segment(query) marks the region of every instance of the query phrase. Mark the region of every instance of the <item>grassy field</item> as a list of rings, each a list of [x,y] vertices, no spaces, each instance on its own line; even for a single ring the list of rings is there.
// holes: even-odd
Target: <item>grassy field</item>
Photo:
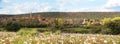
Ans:
[[[115,20],[110,27],[105,25],[99,24],[99,21],[101,24],[101,19],[105,18],[112,18],[110,19],[109,19],[105,19],[105,22],[102,22],[103,24],[109,21],[110,20],[109,22],[112,21],[112,20],[111,19],[119,19],[120,21],[120,17],[117,16],[120,16],[120,12],[74,12],[76,13],[72,12],[44,12],[42,13],[32,13],[31,15],[29,14],[10,15],[1,15],[0,18],[0,44],[120,44],[120,33],[118,32],[120,32],[119,28],[120,30],[120,25],[118,24],[120,24],[118,20],[117,21]],[[83,23],[82,19],[88,19],[91,21],[86,21],[86,23]],[[51,24],[52,21],[52,24],[47,25],[48,22],[49,24],[49,19]],[[64,27],[63,27],[65,23],[67,25],[69,25]],[[109,35],[103,35],[104,34],[109,34]],[[24,17],[28,19],[23,19]],[[67,23],[65,22],[64,21],[64,20],[68,22]],[[73,28],[68,28],[68,27],[72,27]],[[111,34],[113,34],[115,35],[110,35]],[[69,23],[72,22],[74,23]],[[116,17],[114,18],[112,17]],[[57,21],[56,19],[57,17]],[[45,23],[46,21],[47,23]],[[114,24],[116,25],[113,25]],[[91,26],[88,26],[89,25]],[[116,33],[117,32],[119,33]]]
[[[62,33],[58,35],[50,34],[51,35],[46,35],[42,33],[41,33],[34,35],[29,36],[27,35],[24,36],[18,35],[14,32],[0,32],[0,44],[120,44],[120,35],[107,35],[93,34],[95,35],[91,34],[76,34],[72,33],[74,34],[70,33],[72,34],[68,33],[70,34],[66,33]]]
[[[66,28],[62,30],[71,31],[81,31],[88,30],[89,32],[90,29],[78,28]],[[49,28],[20,28],[23,29],[36,29],[41,32],[47,31],[51,31],[50,30]],[[0,28],[0,31],[6,31],[2,28]]]
[[[73,33],[70,32],[70,33],[64,33],[64,32],[59,34],[55,34],[50,32],[50,33],[46,31],[50,31],[49,28],[21,28],[22,32],[23,33],[19,32],[2,32],[4,31],[0,32],[0,44],[120,44],[120,35],[109,35],[95,34],[81,34],[84,33],[88,33],[85,31],[89,31],[91,29],[77,28],[65,28],[64,30],[68,31],[68,32],[70,31],[75,32]],[[36,31],[34,30],[43,31],[43,33],[39,32],[39,33],[34,32]],[[30,35],[27,33],[35,33],[37,34],[30,34]],[[44,33],[45,30],[47,33]],[[79,33],[75,33],[76,32],[81,32]],[[30,31],[28,30],[33,29]],[[4,29],[2,28],[0,28],[0,29]],[[22,34],[24,35],[19,35]],[[19,33],[21,34],[18,34]]]

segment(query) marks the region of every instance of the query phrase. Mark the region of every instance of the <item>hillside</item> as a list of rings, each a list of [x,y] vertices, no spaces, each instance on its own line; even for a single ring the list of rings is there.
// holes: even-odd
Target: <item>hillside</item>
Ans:
[[[120,16],[120,12],[42,12],[40,13],[32,13],[33,17],[34,16],[40,15],[47,18],[85,18],[96,19],[100,19],[106,17],[111,17]],[[28,14],[24,14],[12,15],[0,15],[0,19],[2,17],[10,17],[15,16],[20,17],[25,16],[29,16],[29,12]]]

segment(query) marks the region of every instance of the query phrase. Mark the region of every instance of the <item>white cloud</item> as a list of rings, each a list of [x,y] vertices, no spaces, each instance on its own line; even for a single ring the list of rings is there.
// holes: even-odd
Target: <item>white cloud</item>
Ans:
[[[57,4],[59,5],[59,11],[69,11],[67,10],[66,10],[66,6],[77,6],[79,5],[78,2],[79,4],[81,0],[57,0]],[[69,8],[70,7],[68,7],[68,8]]]
[[[60,7],[60,11],[78,11],[87,12],[85,11],[89,12],[93,11],[92,12],[98,11],[96,12],[111,12],[116,10],[112,9],[107,9],[115,6],[120,6],[120,0],[107,0],[107,2],[105,4],[96,6],[83,7],[75,8],[68,10],[65,8],[67,4],[68,5],[72,5],[73,7],[76,6],[81,6],[78,4],[85,3],[83,2],[79,2],[82,0],[58,0]],[[87,0],[92,2],[96,0]]]
[[[97,12],[95,11],[100,12],[105,12],[116,11],[113,9],[107,9],[115,6],[120,6],[120,2],[119,4],[120,0],[108,0],[105,4],[96,6],[84,7],[78,7],[81,5],[78,5],[83,3],[86,4],[83,2],[80,1],[82,0],[55,0],[57,1],[57,5],[60,6],[56,9],[59,9],[57,11],[71,12],[79,12],[77,11],[84,12]],[[53,6],[48,4],[50,3],[45,3],[31,2],[26,2],[28,3],[16,4],[15,4],[9,7],[0,9],[0,14],[12,14],[10,13],[15,14],[27,13],[32,12],[47,12],[51,11],[52,7]],[[74,7],[71,7],[74,9],[71,9],[68,7],[69,5]],[[4,1],[6,0],[3,1],[5,2],[9,1],[8,2],[11,0],[7,1],[9,0]],[[94,0],[88,0],[91,1],[96,1]],[[75,7],[77,8],[74,8]]]
[[[83,7],[74,8],[74,6],[81,6],[78,4],[80,4],[85,3],[80,1],[82,0],[73,0],[75,1],[71,0],[58,0],[58,4],[60,5],[59,11],[72,12],[79,12],[77,11],[84,12],[93,12],[97,11],[98,12],[104,12],[115,11],[111,9],[107,9],[107,6],[112,4],[109,3],[113,1],[114,1],[113,5],[114,4],[119,2],[120,1],[117,2],[116,0],[112,0],[112,1],[108,0],[108,2],[104,5],[97,6]],[[73,6],[73,9],[66,9],[66,6],[69,5]],[[92,2],[96,0],[87,0]],[[82,3],[80,3],[80,2],[81,2]],[[69,8],[69,7],[68,6],[68,8]]]
[[[91,1],[96,1],[94,0],[88,0]]]
[[[23,13],[36,12],[46,12],[50,10],[51,8],[51,6],[47,3],[39,3],[35,2],[31,3],[27,2],[29,3],[18,4],[14,4],[14,5],[7,8],[0,9],[0,14],[19,14]]]
[[[91,9],[86,9],[86,11],[95,12],[95,11],[100,12],[106,12],[115,11],[111,9],[101,8],[93,8]]]
[[[81,8],[75,9],[70,11],[73,12],[79,12],[77,11],[82,12],[104,12],[115,11],[111,9],[107,9],[102,7],[96,7],[98,6],[94,7],[85,8]]]
[[[9,0],[2,0],[2,2],[3,2],[7,3],[11,1]]]
[[[107,7],[118,6],[120,6],[120,0],[108,0],[108,2],[104,5]]]
[[[6,9],[0,9],[0,14],[8,13],[9,11]]]
[[[115,6],[120,6],[120,0],[108,0],[105,4],[100,6],[96,6],[92,8],[87,8],[87,10],[97,11],[104,12],[112,12],[116,10],[112,9],[107,9],[110,8],[111,8]]]

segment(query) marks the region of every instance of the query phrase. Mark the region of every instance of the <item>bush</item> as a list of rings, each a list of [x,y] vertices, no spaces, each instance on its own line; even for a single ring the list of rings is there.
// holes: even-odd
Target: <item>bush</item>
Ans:
[[[65,29],[67,31],[65,32],[74,33],[88,33],[89,31],[89,29],[79,28],[69,28]]]
[[[61,30],[58,30],[53,33],[56,35],[57,35],[61,33]]]
[[[5,30],[10,31],[15,31],[15,32],[19,30],[21,28],[19,24],[15,22],[8,22],[4,27]]]
[[[7,31],[2,28],[0,28],[0,31],[4,32]]]
[[[80,33],[84,34],[89,33],[89,30],[87,29],[83,30],[77,31],[75,32]]]
[[[20,22],[18,23],[22,26],[20,27],[31,28],[43,28],[48,26],[43,22],[36,22],[30,21],[28,22]]]
[[[107,23],[111,21],[111,18],[105,18],[100,21],[102,21],[102,25],[105,25],[103,24]]]
[[[45,35],[49,35],[53,32],[46,31],[44,33]]]
[[[107,29],[102,29],[100,33],[103,34],[111,34],[111,29],[105,28]]]
[[[102,20],[104,24],[103,27],[104,25],[105,29],[103,29],[102,28],[101,33],[108,34],[120,34],[120,17],[115,17],[113,18],[107,18]]]
[[[106,27],[110,29],[109,32],[110,30],[110,34],[120,34],[120,20],[118,21],[112,21],[108,23],[105,24]]]
[[[101,31],[101,29],[91,29],[90,28],[89,33],[94,34],[99,34]]]
[[[120,17],[114,17],[114,18],[110,20],[112,21],[119,21],[120,19]]]
[[[22,36],[27,35],[34,35],[38,33],[37,29],[33,29],[25,28],[26,29],[22,29],[17,32],[18,35],[24,35]]]
[[[54,32],[58,30],[63,30],[64,29],[63,20],[59,18],[60,19],[56,19],[53,23],[49,24],[52,26],[50,28],[52,32]]]

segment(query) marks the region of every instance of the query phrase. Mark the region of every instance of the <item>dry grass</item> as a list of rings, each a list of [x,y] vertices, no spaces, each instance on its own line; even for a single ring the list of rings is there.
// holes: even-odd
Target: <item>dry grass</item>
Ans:
[[[51,35],[46,35],[42,33],[40,33],[36,35],[26,36],[28,35],[24,36],[22,36],[15,34],[17,33],[11,32],[0,32],[0,44],[120,44],[120,35],[107,35],[93,34],[68,34],[68,33],[56,35],[50,34]]]

